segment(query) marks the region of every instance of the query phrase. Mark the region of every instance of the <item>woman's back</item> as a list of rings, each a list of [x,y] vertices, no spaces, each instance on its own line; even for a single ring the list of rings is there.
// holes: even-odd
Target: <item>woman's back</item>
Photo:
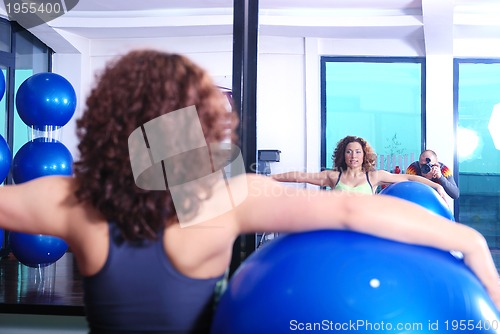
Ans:
[[[97,333],[117,333],[124,331],[175,333],[208,332],[214,306],[215,288],[218,282],[225,278],[221,276],[207,279],[191,278],[179,272],[172,264],[165,252],[163,245],[163,233],[159,233],[159,239],[134,242],[124,240],[115,224],[110,224],[110,245],[106,265],[95,275],[84,278],[84,285],[86,314],[90,328]]]
[[[98,333],[117,333],[128,330],[137,332],[152,331],[167,333],[207,332],[210,325],[217,285],[223,278],[231,257],[231,247],[226,247],[234,242],[234,228],[229,228],[234,217],[229,213],[223,217],[194,226],[182,228],[178,222],[172,222],[159,232],[157,239],[146,239],[138,241],[126,241],[115,224],[110,224],[91,206],[77,201],[74,195],[76,179],[64,176],[50,176],[9,188],[12,194],[4,199],[3,204],[10,209],[2,213],[21,212],[15,215],[16,226],[27,232],[56,235],[66,240],[75,257],[79,269],[84,279],[84,300],[89,327]],[[24,227],[36,218],[37,224],[32,227]],[[215,228],[213,224],[218,224],[227,228]],[[34,201],[31,195],[39,199]]]

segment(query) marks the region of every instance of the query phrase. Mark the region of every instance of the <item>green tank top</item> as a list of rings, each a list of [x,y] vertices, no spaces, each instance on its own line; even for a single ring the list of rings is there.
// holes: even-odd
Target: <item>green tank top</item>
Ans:
[[[337,190],[350,192],[368,194],[373,194],[373,190],[370,181],[369,182],[368,171],[366,174],[367,182],[355,187],[353,187],[343,184],[340,180],[341,175],[342,173],[340,171],[339,176],[337,182],[334,188],[335,189]]]

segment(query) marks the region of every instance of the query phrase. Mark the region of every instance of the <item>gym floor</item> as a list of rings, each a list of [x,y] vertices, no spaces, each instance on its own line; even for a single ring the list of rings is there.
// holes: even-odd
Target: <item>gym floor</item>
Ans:
[[[0,313],[36,314],[57,315],[84,315],[82,278],[78,271],[71,252],[67,252],[64,256],[55,263],[43,268],[32,268],[21,264],[11,253],[0,260]]]

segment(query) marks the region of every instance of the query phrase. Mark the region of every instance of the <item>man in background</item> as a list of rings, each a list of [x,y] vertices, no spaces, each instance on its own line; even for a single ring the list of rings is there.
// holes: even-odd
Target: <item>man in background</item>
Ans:
[[[440,162],[438,160],[437,154],[431,150],[425,150],[420,155],[419,160],[412,163],[406,168],[406,174],[419,175],[442,185],[446,193],[454,200],[459,197],[459,190],[451,171],[447,166]]]

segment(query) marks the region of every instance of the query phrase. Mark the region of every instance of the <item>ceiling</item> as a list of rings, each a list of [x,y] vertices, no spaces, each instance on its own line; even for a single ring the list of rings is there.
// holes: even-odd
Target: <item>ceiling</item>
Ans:
[[[426,47],[439,47],[440,43],[449,44],[453,38],[500,38],[500,0],[297,0],[259,0],[259,31],[260,35],[279,36],[361,39],[419,39],[426,40]],[[233,11],[233,0],[79,0],[76,6],[63,15],[47,23],[46,27],[34,27],[38,32],[45,31],[66,32],[90,39],[113,39],[151,37],[232,35]],[[1,14],[6,17],[5,7],[2,2]]]

